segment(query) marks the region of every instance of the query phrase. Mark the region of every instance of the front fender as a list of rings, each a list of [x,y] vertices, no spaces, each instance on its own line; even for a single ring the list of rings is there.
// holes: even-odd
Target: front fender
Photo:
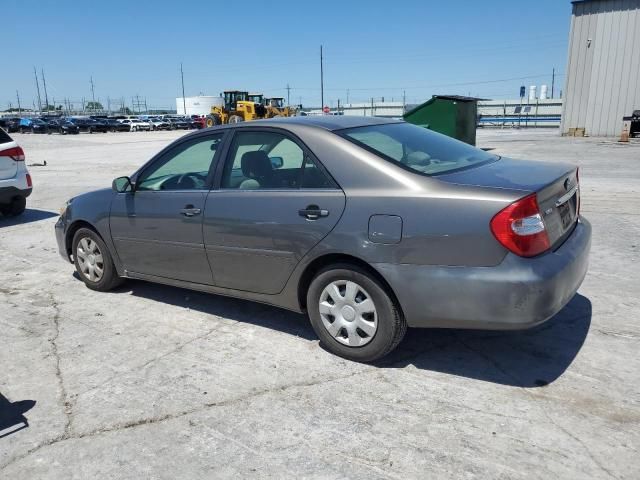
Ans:
[[[110,215],[111,205],[115,192],[109,188],[86,193],[73,198],[68,205],[62,221],[66,250],[70,251],[73,236],[77,230],[83,226],[89,226],[97,232],[106,244],[110,252],[119,275],[124,273],[121,262],[111,236],[110,223]]]

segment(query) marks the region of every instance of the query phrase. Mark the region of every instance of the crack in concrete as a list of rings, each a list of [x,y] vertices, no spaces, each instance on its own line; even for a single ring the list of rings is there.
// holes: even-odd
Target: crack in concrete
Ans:
[[[77,398],[95,390],[117,378],[130,373],[141,370],[154,363],[168,356],[180,351],[185,347],[197,341],[205,338],[224,327],[231,327],[237,325],[241,321],[234,321],[236,322],[219,324],[202,334],[196,336],[191,339],[164,353],[153,358],[138,366],[132,368],[123,372],[118,373],[108,378],[102,382],[89,388],[77,394]]]
[[[0,325],[1,325],[18,330],[20,330],[28,334],[28,335],[35,336],[36,334],[37,333],[23,326],[17,325],[12,325],[12,324],[0,321]]]
[[[55,375],[58,381],[61,394],[62,404],[63,409],[66,420],[63,435],[64,436],[70,433],[72,425],[72,406],[64,382],[60,366],[61,360],[57,343],[60,333],[60,309],[57,301],[51,291],[49,295],[54,312],[53,323],[54,323],[55,331],[53,338],[49,340],[55,361]]]
[[[0,467],[0,473],[15,463],[42,449],[68,440],[89,438],[101,435],[106,433],[123,431],[145,425],[152,425],[184,417],[188,415],[199,413],[214,407],[225,407],[240,403],[273,393],[282,393],[294,388],[307,388],[343,380],[359,375],[370,373],[377,371],[376,367],[372,366],[361,371],[355,372],[350,374],[312,381],[295,382],[287,385],[276,386],[238,397],[220,401],[207,403],[191,409],[170,413],[155,417],[150,417],[96,429],[86,433],[72,434],[71,429],[65,429],[63,434],[35,446],[26,452],[13,458]]]

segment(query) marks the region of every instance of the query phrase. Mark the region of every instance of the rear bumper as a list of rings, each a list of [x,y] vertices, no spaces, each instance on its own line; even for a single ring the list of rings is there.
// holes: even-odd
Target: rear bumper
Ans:
[[[32,188],[23,189],[19,189],[15,187],[11,186],[12,187],[0,187],[0,204],[5,204],[11,202],[12,199],[16,197],[22,197],[27,198],[32,192]]]
[[[509,253],[502,263],[494,267],[454,267],[407,265],[374,264],[375,268],[384,276],[392,287],[400,303],[409,326],[418,327],[463,328],[508,330],[529,328],[544,322],[560,311],[574,296],[586,275],[591,241],[591,224],[582,217],[574,231],[561,247],[556,250],[528,260]]]

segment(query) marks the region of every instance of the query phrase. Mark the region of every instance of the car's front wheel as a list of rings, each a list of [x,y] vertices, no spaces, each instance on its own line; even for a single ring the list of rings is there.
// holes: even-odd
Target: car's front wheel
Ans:
[[[104,241],[93,230],[86,228],[81,228],[75,233],[72,244],[72,249],[76,270],[82,280],[88,288],[99,291],[108,291],[118,285],[123,281],[117,274],[111,255]]]
[[[375,361],[391,352],[401,341],[406,331],[406,321],[391,294],[384,285],[368,272],[354,265],[333,265],[320,271],[312,281],[307,293],[307,309],[311,323],[323,346],[333,353],[351,360],[363,362]]]

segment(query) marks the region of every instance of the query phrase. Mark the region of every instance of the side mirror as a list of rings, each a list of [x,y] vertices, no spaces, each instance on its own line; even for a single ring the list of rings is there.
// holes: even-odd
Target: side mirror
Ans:
[[[124,177],[119,177],[113,180],[112,184],[112,188],[115,192],[119,193],[132,192],[133,190],[133,185],[129,177],[123,176]]]
[[[284,163],[282,157],[269,157],[271,164],[274,169],[278,169],[282,167]]]

